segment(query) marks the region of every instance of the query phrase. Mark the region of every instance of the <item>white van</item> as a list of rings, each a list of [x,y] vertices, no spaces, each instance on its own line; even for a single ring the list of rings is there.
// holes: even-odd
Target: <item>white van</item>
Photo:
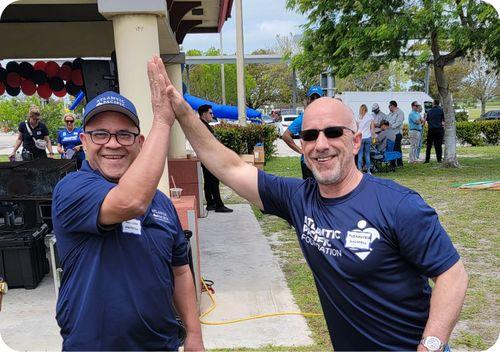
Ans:
[[[359,109],[362,104],[366,105],[369,112],[371,112],[372,106],[376,102],[379,106],[381,111],[386,114],[390,113],[388,106],[390,101],[393,100],[397,102],[397,106],[404,112],[406,124],[407,123],[409,114],[412,111],[411,104],[414,100],[424,107],[432,105],[432,98],[427,94],[423,92],[385,92],[347,91],[335,95],[336,98],[341,98],[343,102],[351,108],[356,118],[359,113]]]

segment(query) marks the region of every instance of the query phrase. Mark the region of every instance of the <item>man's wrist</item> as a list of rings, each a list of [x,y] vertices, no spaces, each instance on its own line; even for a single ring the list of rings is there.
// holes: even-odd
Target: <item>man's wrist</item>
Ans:
[[[445,344],[442,340],[435,336],[431,336],[429,335],[427,336],[423,336],[419,344],[424,347],[427,351],[432,352],[443,351]]]

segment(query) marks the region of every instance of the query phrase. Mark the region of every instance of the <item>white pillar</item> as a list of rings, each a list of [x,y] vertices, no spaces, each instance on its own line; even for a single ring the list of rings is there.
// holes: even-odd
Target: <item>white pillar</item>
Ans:
[[[236,31],[237,49],[236,54],[237,76],[237,84],[238,106],[238,120],[240,125],[242,126],[246,125],[246,106],[245,91],[244,68],[244,54],[243,31],[242,6],[242,0],[235,0],[236,10]]]
[[[184,134],[178,122],[175,121],[170,134],[169,158],[186,158],[186,139]],[[172,83],[182,95],[182,72],[180,64],[173,64],[166,66],[166,70],[169,77]]]
[[[159,55],[159,42],[158,35],[157,16],[153,14],[138,14],[130,15],[113,15],[113,27],[119,79],[120,93],[131,100],[137,108],[141,126],[141,133],[147,136],[151,128],[152,124],[153,115],[150,97],[150,91],[147,73],[147,61],[154,55]],[[159,184],[158,188],[169,196],[168,171],[168,165],[166,164],[165,169]]]
[[[224,64],[222,64],[220,65],[221,69],[221,79],[222,99],[222,104],[225,105],[226,105],[226,100],[225,83],[225,79]],[[224,56],[223,46],[222,35],[222,31],[219,33],[220,37],[220,53],[221,57]]]

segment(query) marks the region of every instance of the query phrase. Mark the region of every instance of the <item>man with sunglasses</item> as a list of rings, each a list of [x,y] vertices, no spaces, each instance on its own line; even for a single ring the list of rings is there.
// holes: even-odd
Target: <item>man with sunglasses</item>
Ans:
[[[304,156],[301,147],[297,146],[294,141],[293,136],[300,135],[302,128],[303,113],[301,113],[290,125],[287,129],[282,136],[283,141],[293,150],[300,154],[301,154],[301,170],[303,179],[311,178],[315,177],[304,161]],[[311,104],[315,100],[323,96],[324,92],[322,88],[318,86],[311,86],[307,93],[307,105]]]
[[[197,312],[193,278],[188,264],[187,243],[172,202],[157,187],[165,166],[170,132],[174,119],[172,112],[166,109],[165,69],[160,58],[156,57],[147,63],[153,110],[153,122],[147,138],[140,134],[139,119],[134,105],[126,98],[114,92],[106,92],[94,98],[86,105],[83,120],[84,131],[80,136],[87,154],[81,170],[70,174],[60,181],[54,190],[52,215],[59,256],[62,264],[63,274],[57,305],[57,320],[63,340],[62,350],[150,350],[173,351],[179,348],[179,328],[173,303],[187,330],[184,349],[190,351],[203,350],[200,325]]]
[[[170,104],[182,128],[198,156],[215,175],[240,195],[268,213],[282,217],[295,227],[301,249],[313,274],[334,349],[339,350],[405,350],[438,351],[443,349],[458,318],[463,302],[467,285],[467,275],[458,254],[440,223],[436,212],[415,192],[392,181],[361,173],[354,164],[354,156],[360,148],[361,138],[351,109],[338,100],[325,97],[316,100],[305,109],[300,142],[305,160],[315,177],[304,180],[273,176],[244,163],[234,152],[224,147],[204,129],[187,104],[172,85],[167,90]],[[428,283],[430,277],[436,282],[433,291]]]

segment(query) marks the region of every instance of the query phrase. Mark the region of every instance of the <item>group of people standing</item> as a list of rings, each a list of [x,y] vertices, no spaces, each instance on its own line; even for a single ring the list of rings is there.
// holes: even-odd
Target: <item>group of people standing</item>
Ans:
[[[29,109],[27,120],[21,122],[18,127],[18,136],[12,151],[8,159],[15,160],[17,151],[22,145],[21,158],[24,161],[39,159],[43,159],[48,157],[52,158],[54,155],[48,129],[46,125],[41,120],[41,116],[40,109],[33,104]],[[57,150],[62,159],[72,159],[76,160],[78,170],[80,168],[85,156],[80,138],[81,128],[75,127],[76,117],[73,113],[67,113],[63,115],[63,120],[65,127],[58,132],[57,143]]]
[[[362,134],[362,144],[357,156],[357,166],[360,171],[365,168],[367,173],[371,173],[371,158],[372,144],[375,144],[375,153],[382,154],[386,151],[387,145],[387,140],[391,140],[394,144],[393,151],[402,153],[401,145],[403,134],[404,112],[399,108],[396,101],[389,101],[389,107],[390,113],[387,115],[381,111],[379,105],[376,103],[372,105],[372,111],[370,114],[366,105],[361,104],[357,120],[358,124],[358,129]],[[411,103],[412,110],[408,118],[409,135],[410,143],[409,162],[411,164],[420,162],[420,152],[422,145],[424,125],[428,124],[427,140],[426,145],[426,155],[424,163],[429,163],[432,146],[435,148],[437,161],[441,163],[442,157],[442,145],[444,133],[444,114],[438,100],[434,100],[432,108],[424,115],[422,105],[415,101]],[[403,166],[402,157],[390,163],[392,167],[399,166]]]

